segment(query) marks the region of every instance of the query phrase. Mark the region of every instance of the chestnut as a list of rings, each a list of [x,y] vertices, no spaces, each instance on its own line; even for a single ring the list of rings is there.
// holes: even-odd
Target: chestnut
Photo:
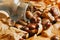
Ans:
[[[33,16],[33,14],[29,11],[27,11],[26,14],[26,18],[31,19]]]
[[[26,26],[31,30],[31,29],[35,29],[37,26],[37,24],[31,23]]]
[[[51,40],[59,40],[59,37],[55,35],[51,37]]]
[[[55,16],[59,16],[59,11],[58,7],[52,7],[51,10],[52,15]]]

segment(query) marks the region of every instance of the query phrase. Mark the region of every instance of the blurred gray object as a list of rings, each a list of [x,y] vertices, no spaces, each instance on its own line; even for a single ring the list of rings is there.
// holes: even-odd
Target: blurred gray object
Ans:
[[[29,4],[21,2],[18,0],[9,0],[11,1],[5,0],[7,1],[3,0],[2,1],[0,0],[0,10],[2,10],[6,11],[13,20],[17,21],[19,19],[24,19],[25,21],[26,17],[25,16],[26,10],[28,6],[28,5]],[[10,2],[11,2],[11,3],[10,4]]]
[[[3,0],[0,0],[0,4],[2,1]]]

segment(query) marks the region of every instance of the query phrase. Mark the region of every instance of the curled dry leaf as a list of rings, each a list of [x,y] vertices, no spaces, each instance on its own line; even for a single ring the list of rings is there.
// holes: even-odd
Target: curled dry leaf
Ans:
[[[14,27],[10,27],[10,31],[13,33],[9,34],[15,37],[17,36],[16,40],[18,38],[22,38],[24,36],[27,38],[29,34],[26,32],[21,30]]]
[[[26,32],[21,30],[14,27],[9,27],[9,26],[5,24],[0,21],[0,39],[4,39],[2,40],[8,39],[9,40],[10,35],[12,37],[11,40],[16,39],[14,40],[18,40],[24,36],[25,36],[27,39],[29,34]],[[2,35],[3,35],[3,36],[2,37]]]

